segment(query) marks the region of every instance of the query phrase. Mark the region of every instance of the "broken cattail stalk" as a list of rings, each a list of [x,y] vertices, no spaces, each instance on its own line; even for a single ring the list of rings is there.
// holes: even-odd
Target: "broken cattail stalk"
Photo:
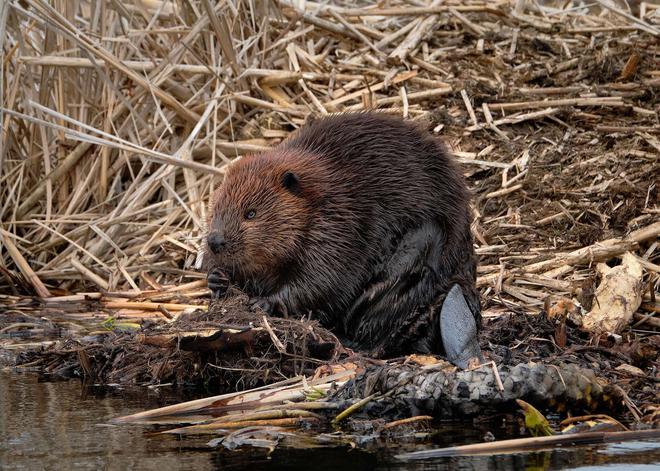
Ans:
[[[163,308],[164,308],[170,311],[180,311],[187,310],[204,309],[205,306],[201,305],[166,303],[144,302],[116,301],[112,300],[102,300],[101,305],[106,308],[111,309],[129,309],[153,311],[158,311]]]
[[[11,234],[0,227],[0,237],[10,256],[21,272],[25,277],[31,283],[37,294],[39,296],[43,298],[47,298],[51,296],[50,292],[35,273],[11,239]]]
[[[571,445],[618,442],[632,440],[660,438],[660,430],[647,430],[616,432],[589,432],[525,438],[506,440],[500,440],[488,443],[482,443],[414,452],[397,455],[397,458],[404,460],[412,460],[427,459],[451,456],[462,456],[486,453],[511,453],[517,451],[540,449],[565,445]]]
[[[109,289],[109,285],[107,281],[86,267],[75,257],[71,257],[70,262],[73,267],[80,272],[81,275],[98,286],[102,289],[106,291]]]

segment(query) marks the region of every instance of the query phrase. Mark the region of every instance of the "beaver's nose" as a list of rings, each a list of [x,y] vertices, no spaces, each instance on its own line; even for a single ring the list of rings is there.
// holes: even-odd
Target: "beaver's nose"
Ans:
[[[207,243],[209,248],[214,254],[218,254],[224,250],[226,245],[226,242],[222,233],[218,232],[211,232],[207,238]]]

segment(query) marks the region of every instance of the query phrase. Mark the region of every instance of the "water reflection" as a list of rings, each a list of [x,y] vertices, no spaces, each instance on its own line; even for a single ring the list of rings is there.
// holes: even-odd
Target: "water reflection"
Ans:
[[[180,438],[153,434],[141,427],[113,426],[106,425],[110,418],[193,398],[195,394],[175,393],[166,388],[159,390],[112,390],[84,387],[77,381],[57,382],[41,382],[36,375],[0,372],[0,468],[14,470],[51,469],[224,469],[259,469],[266,466],[270,469],[329,470],[506,470],[510,469],[549,470],[582,467],[586,470],[606,469],[628,471],[654,469],[660,464],[660,443],[641,442],[595,447],[581,447],[515,455],[442,458],[424,462],[404,463],[393,458],[398,453],[442,446],[480,441],[484,430],[491,429],[499,439],[510,430],[484,426],[445,427],[431,443],[409,443],[376,442],[365,445],[362,449],[335,448],[297,449],[276,449],[270,456],[262,449],[250,449],[238,452],[208,448],[209,437]]]

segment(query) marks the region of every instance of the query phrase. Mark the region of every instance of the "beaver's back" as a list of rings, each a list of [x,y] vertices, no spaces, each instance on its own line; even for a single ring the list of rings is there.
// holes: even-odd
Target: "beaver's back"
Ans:
[[[365,216],[375,217],[385,226],[415,224],[418,220],[438,217],[457,223],[465,222],[469,197],[463,177],[442,144],[412,123],[385,114],[371,113],[344,114],[320,119],[301,129],[298,134],[281,144],[283,148],[303,150],[329,162],[334,171],[335,185],[352,199],[357,208],[366,210]]]
[[[319,215],[311,230],[305,258],[330,261],[324,271],[311,276],[330,277],[327,281],[334,280],[339,288],[332,294],[325,290],[324,297],[338,300],[329,317],[343,316],[347,302],[355,298],[374,274],[374,267],[389,256],[392,249],[403,235],[430,222],[440,229],[435,238],[445,248],[435,266],[439,268],[438,279],[446,280],[441,285],[453,283],[459,279],[467,287],[473,285],[476,268],[470,232],[469,194],[463,176],[441,143],[414,124],[392,116],[374,112],[336,115],[315,121],[281,144],[279,149],[322,160],[327,172],[323,199],[319,204]],[[429,302],[443,286],[436,286],[426,299],[419,299],[419,303]]]

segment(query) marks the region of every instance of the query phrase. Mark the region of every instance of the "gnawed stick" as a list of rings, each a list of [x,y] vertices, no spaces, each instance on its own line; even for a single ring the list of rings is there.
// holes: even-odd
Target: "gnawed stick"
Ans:
[[[98,300],[102,298],[103,294],[99,292],[83,292],[74,295],[56,296],[52,296],[49,298],[44,300],[45,303],[54,305],[58,303],[73,303],[78,304],[82,302]]]
[[[438,16],[435,13],[422,20],[419,23],[407,36],[389,55],[390,58],[401,61],[405,60],[412,50],[414,50],[418,45],[437,25]],[[440,2],[436,0],[430,6],[437,6]]]
[[[308,417],[297,416],[286,418],[228,422],[218,424],[214,423],[188,426],[164,431],[159,433],[166,434],[216,434],[222,430],[233,429],[239,429],[247,427],[287,427],[291,428],[300,427],[304,422],[315,421],[317,422],[321,419],[311,416]]]
[[[332,421],[333,424],[337,424],[351,415],[373,399],[378,395],[376,394],[372,394],[368,396],[351,405],[347,408],[338,414]]]
[[[267,411],[243,414],[238,417],[235,415],[220,418],[207,423],[181,427],[161,432],[165,434],[194,434],[217,433],[219,430],[255,426],[284,426],[295,427],[300,426],[303,421],[308,420],[320,421],[322,417],[315,413],[304,410],[272,410]]]
[[[542,110],[519,115],[512,116],[505,118],[494,120],[492,124],[498,126],[509,124],[517,124],[525,121],[543,118],[557,114],[560,111],[559,108],[547,108]],[[476,124],[465,129],[470,132],[483,129],[487,127],[481,124]]]
[[[311,387],[325,392],[335,385],[340,386],[346,381],[342,379],[348,373],[345,371],[320,378],[303,381],[301,376],[296,377],[246,391],[236,392],[190,401],[184,403],[167,406],[113,419],[112,423],[146,423],[152,420],[167,417],[196,414],[204,414],[212,411],[217,414],[241,410],[254,410],[266,405],[273,406],[279,404],[302,401],[306,400],[305,389]]]

